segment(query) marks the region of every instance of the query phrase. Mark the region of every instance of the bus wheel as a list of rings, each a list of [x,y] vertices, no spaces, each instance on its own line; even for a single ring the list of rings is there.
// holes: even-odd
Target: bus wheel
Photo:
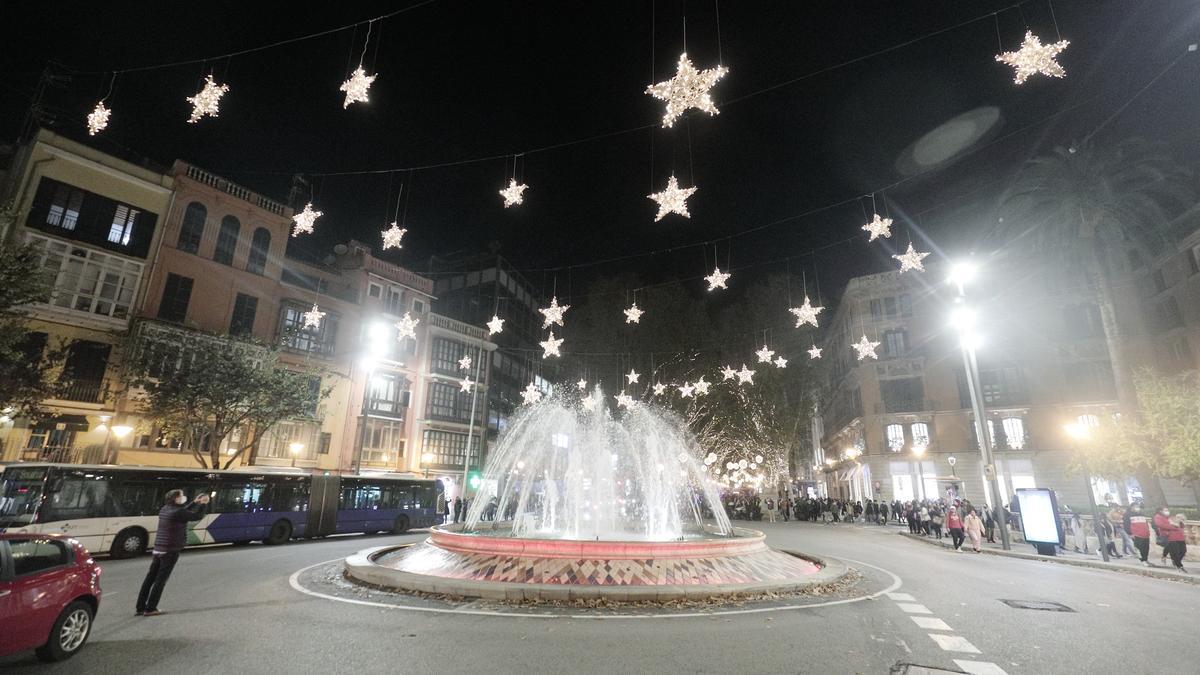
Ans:
[[[114,539],[110,552],[112,558],[117,559],[128,558],[143,554],[146,549],[148,534],[140,528],[128,528],[120,532]]]
[[[291,537],[292,531],[292,527],[289,521],[281,519],[275,522],[271,527],[267,537],[263,540],[264,544],[271,545],[276,545],[286,543]]]
[[[402,534],[408,531],[409,527],[409,521],[406,515],[399,515],[395,520],[392,532],[395,534]]]

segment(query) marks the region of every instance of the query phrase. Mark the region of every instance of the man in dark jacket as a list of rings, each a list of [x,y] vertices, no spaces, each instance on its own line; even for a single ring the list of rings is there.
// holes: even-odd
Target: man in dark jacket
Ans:
[[[187,523],[203,518],[203,506],[209,502],[209,495],[201,493],[189,504],[183,490],[175,489],[167,492],[164,505],[160,511],[151,565],[141,587],[136,604],[136,615],[141,616],[155,616],[161,614],[157,606],[165,586],[179,557],[179,553],[187,543]]]

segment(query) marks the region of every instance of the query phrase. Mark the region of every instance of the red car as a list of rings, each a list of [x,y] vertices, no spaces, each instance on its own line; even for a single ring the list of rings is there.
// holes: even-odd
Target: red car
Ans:
[[[101,596],[100,580],[101,570],[85,547],[63,534],[0,534],[0,637],[0,657],[34,648],[39,658],[46,661],[60,661],[71,657],[81,649],[89,636]]]

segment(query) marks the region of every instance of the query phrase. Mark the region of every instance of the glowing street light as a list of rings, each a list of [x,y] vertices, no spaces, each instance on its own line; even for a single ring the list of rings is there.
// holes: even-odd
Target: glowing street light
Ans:
[[[1064,431],[1073,439],[1080,441],[1082,440],[1086,440],[1090,437],[1091,433],[1090,427],[1086,425],[1077,422],[1073,422],[1063,426]]]
[[[429,470],[428,465],[433,462],[434,457],[433,453],[429,452],[424,452],[421,456],[421,462],[424,473],[424,477],[427,478]]]
[[[978,267],[973,262],[967,261],[959,261],[952,264],[948,278],[949,283],[956,285],[959,289],[960,294],[963,293],[965,285],[973,280],[976,276],[978,272]]]
[[[289,444],[289,448],[292,459],[291,465],[294,469],[296,465],[296,460],[298,456],[305,447],[305,444],[298,442],[293,442]]]

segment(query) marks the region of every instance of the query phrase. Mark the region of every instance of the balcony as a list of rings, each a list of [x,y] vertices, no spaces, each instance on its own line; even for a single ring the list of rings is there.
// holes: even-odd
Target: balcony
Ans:
[[[884,402],[877,402],[874,406],[874,414],[879,415],[893,413],[933,412],[938,410],[936,401],[925,399],[903,399],[898,401]]]
[[[429,325],[433,327],[437,327],[480,340],[486,340],[487,334],[483,328],[475,326],[447,317],[437,314],[430,313],[428,317]]]
[[[399,283],[414,289],[426,295],[433,296],[433,281],[417,274],[407,269],[378,259],[369,255],[366,260],[365,269],[369,272],[394,282]]]
[[[83,379],[67,378],[59,381],[54,395],[53,400],[98,404],[106,401],[109,391],[109,384],[107,380],[99,379]]]

